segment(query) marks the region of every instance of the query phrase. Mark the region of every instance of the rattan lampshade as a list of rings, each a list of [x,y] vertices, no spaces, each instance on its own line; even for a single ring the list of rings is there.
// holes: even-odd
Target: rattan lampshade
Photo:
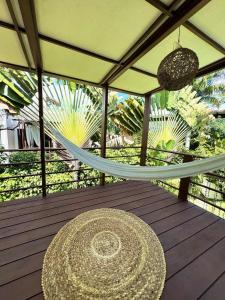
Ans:
[[[180,47],[169,54],[163,59],[158,68],[157,76],[160,86],[166,90],[171,91],[179,90],[180,89],[191,83],[194,78],[195,77],[199,67],[199,61],[197,56],[195,52],[190,49]]]
[[[120,210],[112,209],[98,209],[83,213],[64,226],[54,238],[47,251],[44,260],[42,276],[42,285],[45,299],[52,300],[67,299],[86,300],[91,299],[106,300],[127,300],[136,299],[140,300],[149,299],[156,300],[160,298],[164,285],[166,270],[163,250],[157,237],[153,231],[147,224],[137,217],[132,214]]]

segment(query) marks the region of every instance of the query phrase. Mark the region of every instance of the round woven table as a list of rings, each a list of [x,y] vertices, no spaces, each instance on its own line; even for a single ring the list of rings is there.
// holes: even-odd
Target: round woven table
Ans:
[[[135,299],[139,300],[148,299],[159,299],[161,295],[164,285],[166,272],[166,267],[164,255],[162,247],[156,235],[150,227],[141,219],[130,213],[115,209],[98,209],[83,213],[68,223],[60,230],[51,243],[46,252],[43,265],[42,278],[42,285],[45,299],[51,300],[66,299],[117,299],[119,300],[124,299],[128,300]]]

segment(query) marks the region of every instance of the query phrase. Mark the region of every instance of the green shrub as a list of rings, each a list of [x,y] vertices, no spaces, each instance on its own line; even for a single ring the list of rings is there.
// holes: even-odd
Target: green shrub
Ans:
[[[41,194],[41,186],[42,182],[40,173],[41,173],[41,167],[40,163],[33,163],[39,161],[40,161],[40,153],[27,151],[28,152],[21,152],[17,151],[19,152],[12,153],[9,158],[9,163],[28,163],[30,164],[19,165],[15,165],[5,168],[4,171],[0,175],[0,201],[8,201],[14,199],[33,196]],[[51,162],[46,164],[46,173],[65,172],[63,173],[46,175],[47,184],[57,183],[56,185],[52,185],[48,187],[47,191],[50,193],[70,189],[75,187],[75,183],[69,183],[57,184],[74,180],[73,173],[66,173],[70,168],[65,162]],[[46,160],[57,160],[62,159],[56,154],[49,153],[51,154],[46,154]],[[8,191],[15,190],[11,192]]]

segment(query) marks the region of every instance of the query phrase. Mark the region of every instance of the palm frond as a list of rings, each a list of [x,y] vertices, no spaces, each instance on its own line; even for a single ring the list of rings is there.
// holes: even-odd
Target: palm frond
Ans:
[[[117,135],[113,136],[109,136],[107,141],[106,143],[107,147],[114,147],[124,145],[124,143],[130,145],[134,143],[134,141],[132,137],[130,136],[126,136]]]
[[[81,147],[94,135],[101,125],[101,112],[99,103],[94,104],[83,88],[81,89],[71,89],[70,85],[67,81],[59,80],[55,80],[49,83],[49,80],[43,79],[44,120],[56,129],[68,139],[72,142]],[[30,105],[21,109],[21,114],[27,119],[37,124],[38,120],[38,99],[36,94],[33,99],[33,103]],[[51,136],[51,132],[46,128],[47,133]]]
[[[190,128],[183,120],[178,114],[174,114],[170,112],[165,113],[165,110],[155,109],[150,118],[149,129],[148,139],[148,143],[150,147],[159,147],[166,148],[170,150],[175,150],[184,144],[185,139],[189,132]]]

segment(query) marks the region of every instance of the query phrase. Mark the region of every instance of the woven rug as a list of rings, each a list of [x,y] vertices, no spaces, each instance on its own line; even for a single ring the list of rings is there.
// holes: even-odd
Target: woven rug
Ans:
[[[119,300],[124,299],[128,300],[135,299],[139,300],[148,299],[159,299],[164,286],[166,271],[166,267],[163,250],[157,237],[151,228],[139,218],[130,213],[115,209],[98,209],[83,213],[68,223],[60,230],[51,243],[45,255],[42,274],[42,285],[45,299],[51,300],[66,299],[115,299]]]

